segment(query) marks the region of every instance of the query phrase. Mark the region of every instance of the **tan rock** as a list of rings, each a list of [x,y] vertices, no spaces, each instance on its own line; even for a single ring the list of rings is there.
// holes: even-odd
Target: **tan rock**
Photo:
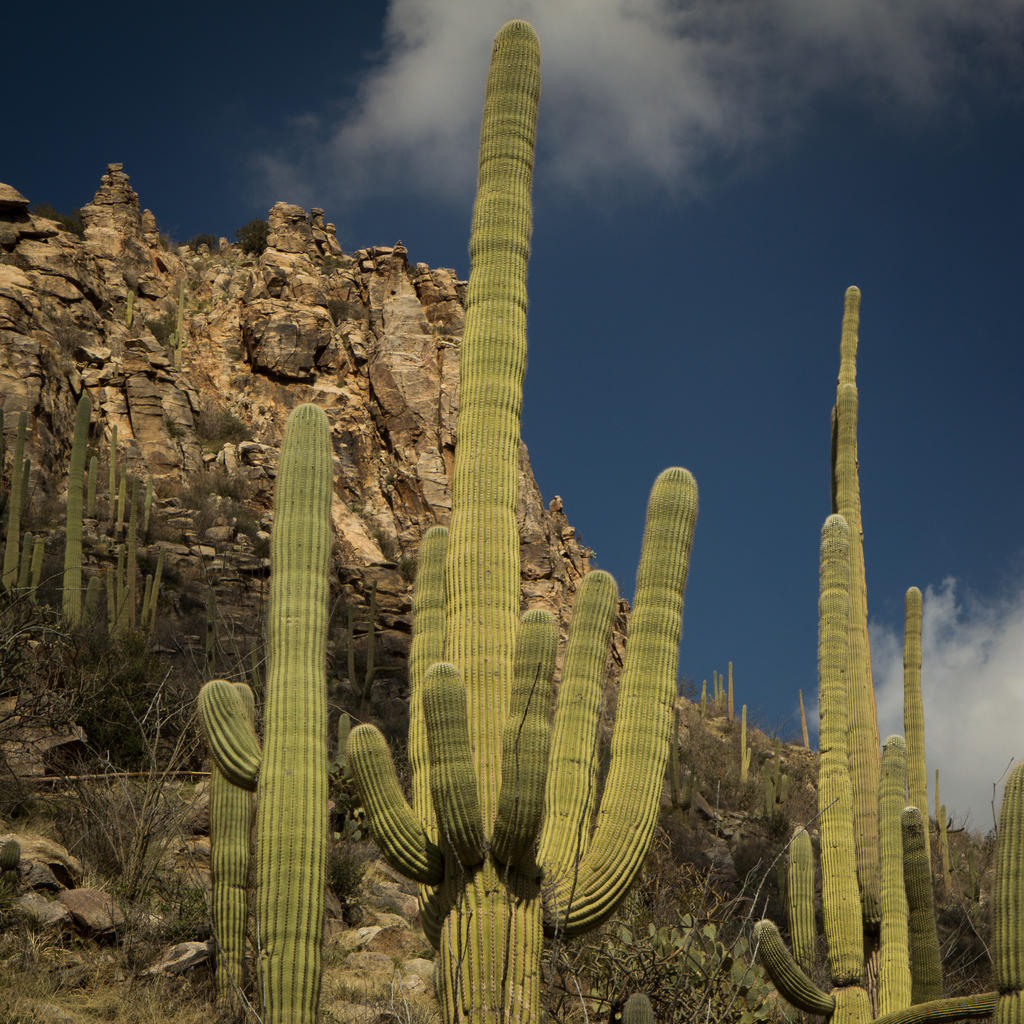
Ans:
[[[61,891],[58,898],[69,910],[77,928],[85,934],[95,938],[111,938],[124,927],[126,922],[124,914],[111,894],[92,888],[78,888]]]

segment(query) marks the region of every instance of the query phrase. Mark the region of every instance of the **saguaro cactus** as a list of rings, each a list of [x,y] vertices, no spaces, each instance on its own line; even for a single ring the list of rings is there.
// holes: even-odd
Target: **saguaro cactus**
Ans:
[[[530,187],[539,85],[539,45],[530,25],[513,20],[496,36],[485,100],[465,330],[461,355],[460,405],[450,535],[434,534],[424,543],[417,576],[413,651],[411,657],[410,744],[415,808],[405,804],[381,733],[367,725],[352,730],[348,756],[375,837],[391,864],[422,883],[421,908],[426,933],[439,945],[438,986],[443,1020],[490,1024],[538,1021],[542,931],[571,935],[604,921],[627,889],[651,843],[668,753],[683,592],[696,509],[696,487],[686,469],[662,472],[652,492],[607,781],[593,832],[595,744],[605,652],[617,601],[614,583],[606,573],[590,573],[577,594],[548,756],[545,739],[553,669],[553,631],[548,617],[529,612],[519,624],[520,582],[516,509],[520,411],[525,355],[526,270],[530,232]]]
[[[331,545],[330,509],[332,489],[331,450],[328,422],[322,409],[303,404],[292,411],[285,434],[275,490],[275,518],[272,531],[270,593],[267,627],[268,660],[264,745],[258,792],[258,833],[256,906],[261,947],[259,957],[265,1024],[312,1024],[319,997],[327,842],[326,657],[328,574]]]
[[[908,806],[900,813],[903,844],[903,876],[908,909],[908,926],[911,967],[911,1002],[915,1004],[941,998],[942,990],[941,958],[934,912],[934,899],[931,869],[926,840],[927,830],[921,810],[915,806]]]
[[[66,622],[73,627],[80,625],[82,617],[82,539],[84,476],[86,449],[91,410],[91,399],[84,389],[77,408],[69,478],[66,513],[65,552],[63,588],[63,615]]]
[[[905,1008],[911,1004],[911,979],[908,938],[908,910],[904,884],[904,863],[900,817],[906,800],[907,756],[905,741],[902,736],[894,735],[886,739],[882,754],[879,823],[880,828],[881,908],[879,985],[878,1012],[884,1014]]]
[[[921,677],[922,661],[922,593],[916,586],[908,588],[905,597],[904,688],[904,731],[907,747],[909,803],[927,816],[928,808],[924,721]],[[926,828],[924,835],[925,850],[930,854],[930,837]]]
[[[867,626],[867,599],[858,469],[857,428],[858,406],[856,371],[860,302],[860,290],[853,285],[846,291],[841,343],[841,358],[835,405],[832,416],[832,512],[844,515],[851,532],[852,580],[848,654],[847,687],[849,694],[849,740],[851,781],[853,786],[855,850],[865,925],[871,946],[875,943],[880,915],[880,876],[878,838],[878,803],[880,768],[880,747]]]
[[[23,488],[24,473],[22,469],[27,421],[27,415],[23,410],[19,415],[10,479],[10,486],[8,498],[8,520],[2,576],[2,582],[5,589],[9,591],[16,585],[17,579],[20,549],[21,511],[24,499]]]
[[[799,827],[794,833],[788,852],[787,893],[787,910],[794,957],[803,970],[811,972],[814,965],[816,946],[816,929],[814,903],[815,892],[813,851],[810,837],[805,828]]]

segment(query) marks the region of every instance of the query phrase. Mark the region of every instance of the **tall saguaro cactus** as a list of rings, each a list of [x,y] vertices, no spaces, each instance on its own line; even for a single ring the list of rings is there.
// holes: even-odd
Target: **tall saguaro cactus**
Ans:
[[[925,817],[928,813],[927,782],[924,719],[921,676],[922,666],[922,624],[923,612],[921,591],[915,585],[906,590],[905,601],[904,681],[904,731],[907,747],[909,804],[919,809]],[[930,842],[929,831],[925,828],[924,839],[926,853],[930,856]]]
[[[65,555],[63,585],[63,617],[68,624],[76,627],[82,623],[82,543],[84,476],[87,440],[92,404],[88,392],[84,390],[78,402],[70,468],[66,512]]]
[[[832,414],[832,511],[845,517],[851,532],[850,548],[852,573],[847,678],[850,711],[848,720],[851,780],[853,787],[855,848],[865,927],[871,943],[877,933],[880,916],[880,877],[878,831],[878,808],[880,769],[880,746],[867,625],[867,598],[860,497],[857,442],[858,400],[856,369],[861,294],[855,285],[846,290],[841,343],[841,358],[835,405]]]
[[[319,997],[327,845],[326,650],[332,473],[329,429],[325,413],[313,405],[300,405],[291,413],[285,433],[275,489],[275,518],[272,531],[270,594],[267,622],[268,661],[263,758],[258,787],[258,831],[256,909],[259,925],[259,965],[265,1024],[313,1024]]]
[[[554,721],[548,722],[556,633],[545,613],[527,612],[520,623],[519,541],[516,520],[520,405],[526,352],[526,275],[531,227],[530,194],[539,85],[539,44],[529,23],[512,20],[496,35],[485,100],[465,330],[461,354],[460,405],[450,532],[432,530],[423,542],[415,587],[409,740],[414,806],[405,803],[381,733],[361,725],[349,737],[349,760],[377,842],[393,866],[420,882],[421,915],[427,934],[439,949],[437,984],[443,1019],[450,1024],[528,1024],[538,1020],[542,933],[571,934],[595,926],[610,914],[636,874],[653,836],[669,744],[683,594],[696,511],[696,487],[686,469],[665,470],[652,491],[607,779],[600,808],[595,808],[596,739],[604,663],[616,605],[615,583],[607,573],[590,573],[577,594]]]

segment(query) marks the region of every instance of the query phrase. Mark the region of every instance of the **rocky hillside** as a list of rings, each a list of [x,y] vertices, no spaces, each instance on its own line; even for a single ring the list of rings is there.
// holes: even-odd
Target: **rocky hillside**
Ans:
[[[163,590],[157,634],[168,647],[201,649],[205,636],[205,609],[214,591],[220,649],[245,654],[259,639],[273,479],[284,422],[295,404],[314,401],[328,413],[335,453],[333,597],[355,610],[356,635],[365,646],[371,591],[376,593],[377,662],[397,666],[381,697],[397,711],[410,625],[410,585],[419,538],[430,525],[447,521],[458,396],[457,380],[466,287],[453,270],[410,263],[402,242],[344,253],[322,212],[278,202],[269,213],[269,241],[262,255],[247,255],[237,243],[169,249],[120,164],[110,164],[92,201],[81,209],[82,236],[30,212],[28,200],[11,186],[0,186],[0,382],[9,453],[19,410],[28,411],[35,535],[50,533],[52,557],[60,550],[61,516],[47,524],[45,507],[59,508],[66,477],[76,401],[85,388],[92,398],[91,450],[99,459],[102,492],[112,434],[131,475],[154,478],[153,544],[166,550],[170,578],[183,584]],[[564,627],[576,585],[589,564],[557,497],[545,508],[523,445],[520,455],[520,507],[524,603],[552,608]],[[114,547],[86,525],[86,576],[114,560]]]

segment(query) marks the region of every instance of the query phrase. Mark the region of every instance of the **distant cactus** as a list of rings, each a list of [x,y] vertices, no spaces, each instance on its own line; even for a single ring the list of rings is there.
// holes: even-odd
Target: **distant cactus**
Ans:
[[[64,620],[72,627],[80,626],[82,618],[82,557],[83,501],[83,481],[88,434],[92,403],[87,391],[84,390],[78,403],[70,467],[66,513],[65,548],[62,607]]]
[[[751,752],[747,742],[747,705],[743,703],[741,711],[740,754],[740,782],[744,784],[747,780],[751,757]]]
[[[19,564],[21,524],[21,513],[24,500],[23,490],[24,486],[23,462],[27,423],[27,414],[23,411],[19,415],[10,479],[11,483],[8,499],[8,518],[2,577],[3,586],[8,592],[16,586]]]
[[[904,684],[904,731],[907,747],[909,804],[919,808],[923,815],[927,815],[928,807],[924,720],[921,673],[922,663],[921,633],[922,627],[922,595],[918,587],[911,587],[906,591],[905,600]],[[924,838],[926,852],[930,853],[930,837],[926,829]]]
[[[96,511],[97,480],[99,471],[98,468],[98,458],[94,453],[90,458],[87,476],[87,484],[86,515],[90,518],[94,518]]]
[[[801,731],[802,735],[802,742],[805,749],[810,749],[809,736],[806,716],[802,692],[803,691],[798,689],[798,696],[800,712]]]

